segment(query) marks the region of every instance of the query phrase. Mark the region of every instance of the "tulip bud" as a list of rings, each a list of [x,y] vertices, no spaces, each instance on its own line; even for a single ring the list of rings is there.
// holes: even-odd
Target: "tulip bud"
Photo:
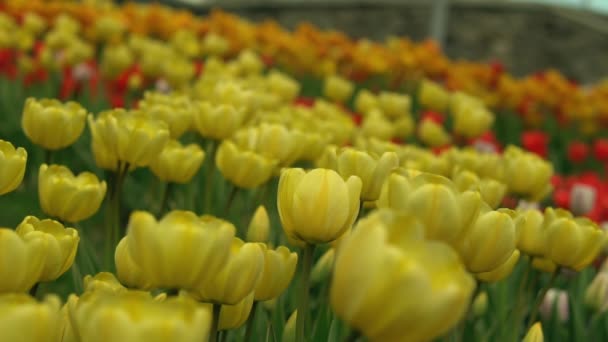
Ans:
[[[507,189],[506,185],[500,182],[493,179],[481,179],[479,185],[479,190],[484,201],[492,208],[497,208],[501,204],[504,197],[506,193]]]
[[[33,34],[38,35],[44,31],[47,25],[45,19],[33,12],[29,12],[24,15],[23,20],[23,28]]]
[[[208,102],[199,102],[198,107],[200,108],[194,114],[193,120],[194,126],[201,136],[214,139],[226,139],[232,136],[237,129],[241,127],[245,119],[245,112],[244,108],[237,107],[231,104],[224,104],[214,105]]]
[[[216,56],[221,56],[225,54],[230,48],[230,43],[228,40],[221,36],[212,32],[206,34],[202,42],[201,48],[203,53],[207,55]]]
[[[42,209],[47,215],[58,218],[63,221],[72,222],[78,222],[87,219],[97,212],[106,193],[106,185],[105,181],[100,182],[95,174],[88,172],[84,172],[76,176],[66,167],[59,165],[52,165],[42,164],[40,167],[38,181],[40,205]]]
[[[268,241],[270,228],[270,222],[267,211],[263,205],[260,205],[256,210],[249,224],[246,237],[246,240],[250,242],[258,242],[263,243]]]
[[[296,328],[297,314],[297,310],[295,310],[289,317],[285,325],[283,332],[282,338],[282,342],[295,342],[296,340]]]
[[[56,100],[46,99],[39,100],[32,98],[28,98],[25,103],[22,119],[22,127],[26,136],[35,144],[40,146],[48,150],[56,150],[64,148],[74,143],[80,136],[84,130],[86,118],[86,110],[77,103],[73,102],[62,103]]]
[[[264,123],[259,126],[245,129],[237,131],[233,137],[233,139],[238,146],[243,148],[260,154],[270,159],[274,159],[278,160],[281,166],[290,166],[295,160],[299,159],[301,147],[296,139],[296,135],[284,126],[279,124],[266,124]]]
[[[534,201],[541,201],[552,189],[550,181],[553,174],[553,168],[551,164],[539,157],[529,152],[525,152],[518,148],[513,146],[508,146],[503,154],[504,172],[504,180],[502,180],[508,187],[510,192],[525,196]]]
[[[473,301],[472,306],[472,311],[474,316],[477,317],[483,316],[486,313],[488,305],[488,295],[485,291],[478,294]]]
[[[555,310],[559,321],[564,322],[568,321],[569,317],[569,310],[568,295],[567,291],[552,288],[548,290],[540,306],[539,311],[542,317],[546,320],[550,320]]]
[[[490,128],[494,121],[494,115],[482,106],[470,104],[453,113],[454,117],[454,124],[453,131],[456,133],[467,138],[476,138],[480,136]]]
[[[542,327],[540,322],[536,322],[530,329],[527,333],[522,341],[523,342],[543,342],[544,340],[543,334]]]
[[[599,272],[596,276],[586,289],[584,299],[585,304],[590,308],[600,313],[604,312],[608,307],[608,273]]]
[[[287,169],[281,173],[278,191],[278,209],[283,228],[287,235],[295,239],[310,243],[328,243],[338,238],[353,225],[359,211],[359,199],[362,186],[360,178],[356,176],[350,176],[346,182],[334,170],[317,169],[307,172],[301,169]]]
[[[335,257],[335,248],[330,248],[324,253],[314,266],[311,273],[311,280],[313,284],[317,284],[323,282],[330,274],[333,268],[334,261]]]
[[[14,190],[20,185],[24,177],[27,159],[27,151],[20,147],[15,149],[15,147],[9,142],[0,139],[0,195],[5,194]]]
[[[100,69],[102,74],[107,77],[116,77],[129,68],[133,64],[134,58],[133,51],[126,45],[119,44],[121,45],[105,45],[101,57],[101,62]]]
[[[415,122],[411,115],[407,114],[407,115],[403,116],[394,121],[394,134],[399,138],[406,138],[410,137],[413,133],[415,129]]]

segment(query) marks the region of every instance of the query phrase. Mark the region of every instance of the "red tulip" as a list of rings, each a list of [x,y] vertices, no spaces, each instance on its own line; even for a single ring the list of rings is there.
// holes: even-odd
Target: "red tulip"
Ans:
[[[596,139],[593,147],[594,153],[595,158],[601,161],[608,161],[608,139]]]
[[[441,114],[437,112],[429,110],[422,112],[421,117],[421,122],[425,120],[431,120],[438,124],[443,125],[444,121],[444,116]]]
[[[588,146],[584,143],[579,141],[572,141],[568,146],[568,152],[567,150],[569,160],[575,163],[579,163],[583,161],[587,158],[589,154],[589,150]]]
[[[547,134],[541,131],[527,131],[522,134],[522,145],[525,149],[538,155],[542,157],[546,157],[548,152],[548,138]]]

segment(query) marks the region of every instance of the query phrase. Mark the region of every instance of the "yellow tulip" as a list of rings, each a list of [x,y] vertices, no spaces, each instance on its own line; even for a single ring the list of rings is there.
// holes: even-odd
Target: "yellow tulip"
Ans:
[[[272,92],[280,96],[281,99],[285,102],[291,102],[296,98],[300,91],[300,84],[295,80],[286,74],[280,72],[276,70],[271,70],[266,79],[268,87]]]
[[[193,121],[194,126],[200,135],[207,138],[218,139],[226,139],[230,137],[235,133],[237,129],[241,127],[245,119],[246,113],[244,108],[229,104],[220,104],[216,105],[203,101],[198,103],[198,110],[194,112]]]
[[[491,128],[494,121],[494,117],[493,114],[483,107],[470,105],[458,111],[453,113],[454,121],[453,131],[462,136],[468,138],[475,138],[480,136]]]
[[[415,128],[415,122],[410,114],[407,114],[395,120],[393,124],[396,137],[401,138],[407,138],[411,136],[414,132]]]
[[[102,74],[107,77],[116,77],[132,65],[135,57],[132,50],[126,45],[121,44],[117,45],[105,45],[101,57],[101,62],[100,69]]]
[[[77,251],[80,238],[78,232],[72,228],[66,228],[60,223],[56,221],[48,219],[40,220],[33,216],[27,216],[19,225],[16,230],[17,234],[24,237],[31,235],[36,235],[41,237],[45,242],[45,260],[43,269],[38,281],[46,282],[54,281],[67,271],[73,264]]]
[[[475,274],[475,277],[479,280],[486,282],[497,282],[502,280],[506,278],[511,274],[513,270],[520,258],[520,254],[519,250],[514,250],[510,257],[502,264],[496,268],[487,272],[483,272]]]
[[[114,41],[119,40],[126,29],[126,24],[118,17],[109,15],[105,15],[98,18],[94,21],[94,26],[92,27],[95,33],[95,37],[99,40],[106,42],[110,42]]]
[[[473,223],[465,229],[463,236],[453,244],[461,256],[465,265],[473,273],[489,272],[504,264],[514,252],[516,245],[516,233],[515,226],[511,218],[508,214],[496,211],[492,211],[486,208],[479,215]]]
[[[301,169],[287,169],[281,173],[279,184],[277,201],[279,214],[285,233],[293,239],[311,243],[324,243],[333,241],[339,237],[352,226],[359,212],[359,199],[362,186],[361,180],[355,176],[350,176],[346,182],[334,170],[317,169],[307,172]]]
[[[545,256],[557,264],[557,265],[569,267],[578,271],[589,265],[598,255],[603,244],[605,236],[602,230],[593,222],[585,218],[573,218],[561,210],[554,210],[548,207],[545,212],[545,231],[546,251]]]
[[[270,220],[267,212],[264,206],[260,205],[256,210],[250,222],[248,227],[246,236],[246,240],[250,242],[258,242],[263,243],[268,241],[270,228]]]
[[[378,109],[371,109],[363,120],[360,131],[363,136],[371,138],[377,138],[381,140],[389,140],[393,138],[395,134],[395,128],[392,122],[387,119],[383,113],[383,112]]]
[[[359,113],[365,115],[373,109],[379,108],[379,101],[377,97],[373,93],[366,89],[361,89],[357,94],[355,100],[355,110]]]
[[[550,181],[553,174],[553,168],[551,164],[539,157],[529,152],[525,152],[518,148],[513,146],[508,146],[503,153],[504,173],[504,178],[503,182],[508,186],[510,192],[529,197],[531,199],[537,201],[541,200],[551,191],[552,187]]]
[[[104,180],[100,182],[94,174],[89,172],[83,172],[76,176],[66,166],[56,165],[50,165],[42,164],[40,167],[38,181],[38,189],[41,208],[49,216],[58,218],[63,221],[72,222],[78,222],[87,219],[97,212],[106,193],[106,184]]]
[[[234,305],[221,305],[221,306],[218,324],[218,330],[223,330],[236,329],[243,325],[248,319],[252,309],[254,301],[254,295],[252,291],[241,301]]]
[[[351,176],[356,176],[360,178],[362,182],[361,199],[367,201],[374,201],[378,199],[383,184],[390,172],[398,167],[399,162],[397,154],[393,152],[386,152],[379,157],[375,157],[365,152],[350,148],[343,148],[339,150],[332,146],[326,149],[325,153],[318,162],[316,166],[332,169],[338,172],[342,178],[346,180]]]
[[[431,239],[436,239],[448,242],[452,242],[460,236],[465,228],[470,224],[483,202],[479,193],[471,192],[460,193],[449,179],[440,176],[424,173],[411,178],[394,172],[388,178],[383,188],[377,204],[379,208],[390,208],[410,213],[425,223],[427,236]]]
[[[608,273],[600,272],[595,277],[591,283],[588,286],[585,292],[584,301],[587,306],[595,311],[601,313],[608,309]]]
[[[335,102],[343,103],[347,101],[351,96],[353,92],[354,88],[353,83],[339,76],[335,75],[331,75],[325,78],[323,86],[323,93],[326,97]]]
[[[442,335],[463,318],[468,308],[475,285],[473,278],[466,272],[456,253],[445,243],[424,240],[424,226],[411,216],[388,210],[381,210],[361,220],[353,231],[341,244],[337,252],[330,294],[331,306],[338,316],[371,340],[380,341],[426,341]]]
[[[542,327],[540,322],[536,322],[530,329],[527,333],[522,341],[523,342],[543,342],[544,340],[543,334]]]
[[[451,140],[451,137],[448,132],[445,131],[444,127],[437,123],[431,120],[423,120],[420,124],[418,133],[419,137],[423,143],[429,146],[434,147],[441,147],[450,144]]]
[[[80,136],[84,130],[87,112],[82,106],[75,102],[62,103],[53,99],[43,99],[39,100],[32,98],[28,98],[25,103],[23,111],[22,122],[22,127],[26,136],[35,144],[40,146],[48,150],[56,150],[64,148],[74,143]]]
[[[106,148],[108,152],[114,156],[120,161],[128,164],[132,166],[141,167],[148,166],[155,157],[159,155],[169,139],[169,132],[167,124],[160,120],[149,119],[135,113],[120,109],[116,109],[102,112],[95,120],[91,114],[89,117],[89,125],[93,138],[97,137],[99,142]]]
[[[126,238],[129,254],[136,265],[140,267],[144,278],[150,288],[195,289],[207,281],[224,267],[230,254],[230,248],[235,232],[234,226],[226,221],[209,216],[197,217],[193,212],[177,211],[168,212],[159,222],[149,212],[137,211],[132,213],[128,225]]]
[[[211,323],[211,313],[207,306],[198,303],[186,297],[174,297],[161,301],[155,300],[146,293],[135,293],[129,292],[115,293],[95,291],[83,294],[79,299],[73,295],[68,300],[67,306],[72,330],[79,341],[98,342],[116,342],[121,341],[144,342],[167,342],[172,341],[197,342],[207,340]]]
[[[116,275],[121,282],[130,287],[144,289],[151,287],[144,274],[141,267],[135,263],[130,253],[128,238],[124,237],[119,242],[115,250],[115,257]]]
[[[239,68],[242,74],[247,75],[251,75],[260,74],[264,67],[263,63],[257,54],[251,50],[248,49],[241,52],[238,56],[235,62]]]
[[[33,298],[24,294],[0,294],[0,341],[54,342],[61,341],[60,337],[60,300],[55,296],[48,296],[40,303]]]
[[[271,178],[278,163],[277,160],[270,159],[254,152],[241,149],[233,142],[229,140],[224,140],[218,148],[215,160],[217,167],[224,177],[239,187],[248,189],[257,187],[265,183]]]
[[[191,144],[184,147],[178,140],[170,140],[159,155],[151,162],[150,167],[152,171],[159,179],[163,181],[184,184],[190,182],[201,166],[205,157],[205,153],[197,144]]]
[[[194,293],[196,297],[208,302],[231,305],[235,305],[241,301],[255,289],[264,271],[264,253],[260,244],[256,243],[246,243],[237,238],[233,238],[232,244],[229,248],[229,255],[227,260],[218,271],[209,274],[206,281],[200,282]]]
[[[5,194],[14,190],[20,185],[24,177],[27,159],[27,151],[21,147],[15,148],[10,142],[0,139],[0,195]]]
[[[523,211],[519,211],[518,216],[524,219],[519,228],[518,248],[525,253],[532,256],[541,256],[545,254],[546,244],[544,232],[544,227],[543,223],[544,219],[542,212],[535,210],[527,210]]]
[[[216,56],[221,56],[225,54],[230,48],[230,43],[228,40],[221,36],[212,32],[207,34],[206,34],[202,42],[202,52],[207,55]]]
[[[405,116],[409,115],[411,111],[411,99],[409,95],[383,91],[379,93],[378,99],[378,103],[380,108],[387,117],[394,119]]]
[[[481,195],[484,200],[490,207],[495,209],[499,207],[503,199],[506,194],[507,189],[506,185],[496,180],[487,178],[480,180],[479,189]]]
[[[23,20],[23,28],[31,33],[35,35],[39,35],[41,33],[45,30],[47,25],[44,18],[33,12],[29,12],[24,15]]]
[[[11,292],[27,292],[38,282],[41,274],[45,266],[46,241],[41,234],[28,234],[24,236],[20,236],[13,229],[0,228],[0,260],[4,261],[0,268],[0,293]]]
[[[298,143],[294,134],[284,126],[279,124],[266,124],[264,123],[259,126],[245,129],[237,131],[233,137],[233,139],[238,146],[244,149],[256,152],[270,159],[278,160],[280,166],[288,166],[298,159],[299,159],[301,147]]]
[[[101,272],[93,276],[91,275],[86,275],[84,278],[84,292],[105,291],[113,293],[118,293],[127,291],[127,288],[124,287],[112,273],[106,272]]]
[[[139,102],[138,109],[147,117],[164,121],[168,126],[171,139],[177,139],[191,128],[193,117],[197,110],[196,106],[186,95],[168,94],[170,95],[154,92],[146,92],[143,99]]]
[[[298,258],[297,253],[289,251],[286,247],[280,246],[275,250],[269,248],[265,245],[261,245],[264,251],[264,269],[259,281],[255,288],[254,295],[255,301],[266,301],[277,297],[288,288],[295,272]]]
[[[450,100],[450,96],[448,92],[443,87],[438,84],[428,80],[422,80],[419,90],[419,100],[422,107],[425,108],[435,110],[440,112],[444,112],[447,108]]]
[[[161,64],[161,79],[166,81],[169,86],[169,89],[179,89],[186,88],[189,83],[195,75],[195,68],[191,61],[181,56],[177,56],[169,59],[164,60]]]

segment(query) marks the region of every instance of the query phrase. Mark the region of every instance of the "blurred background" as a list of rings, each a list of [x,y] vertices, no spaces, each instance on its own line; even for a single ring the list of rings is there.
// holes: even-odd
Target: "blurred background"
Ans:
[[[341,30],[352,37],[382,40],[391,35],[407,36],[416,41],[433,38],[440,42],[449,58],[502,63],[514,75],[524,75],[548,68],[558,69],[568,77],[583,84],[594,82],[608,75],[608,0],[376,0],[162,0],[157,2],[203,14],[214,8],[221,8],[254,21],[274,19],[286,27],[291,28],[302,22],[310,22],[322,28]]]

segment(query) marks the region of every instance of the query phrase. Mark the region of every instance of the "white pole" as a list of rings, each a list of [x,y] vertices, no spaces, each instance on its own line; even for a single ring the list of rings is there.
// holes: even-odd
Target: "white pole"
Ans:
[[[449,0],[434,0],[432,6],[431,18],[430,23],[430,37],[437,41],[439,45],[443,47],[445,43],[447,22],[448,18],[449,10]]]

